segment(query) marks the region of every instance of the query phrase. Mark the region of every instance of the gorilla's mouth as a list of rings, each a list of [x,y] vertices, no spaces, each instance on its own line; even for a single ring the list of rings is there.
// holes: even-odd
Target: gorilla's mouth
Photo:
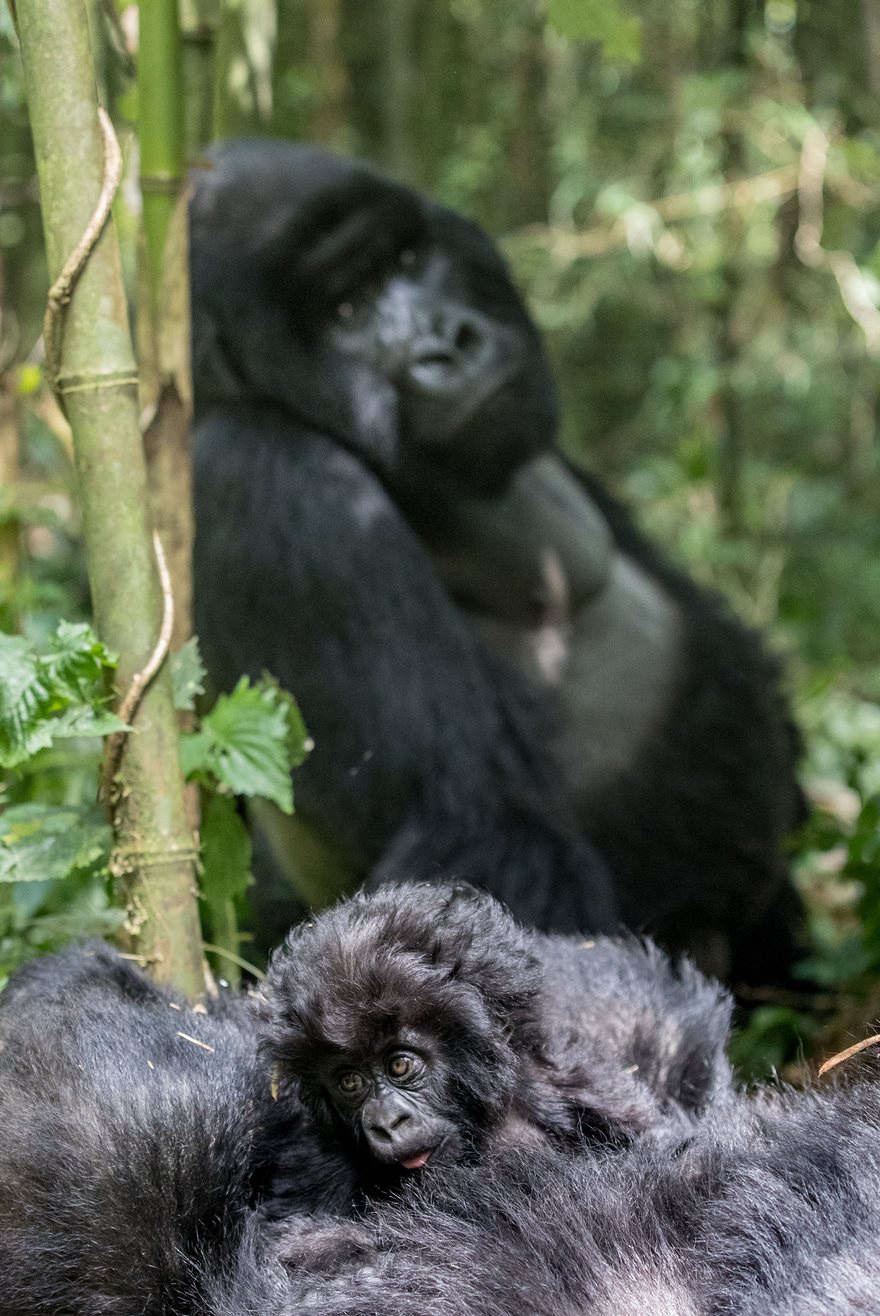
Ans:
[[[446,1140],[444,1138],[441,1142],[423,1150],[414,1155],[401,1160],[398,1163],[402,1168],[411,1171],[420,1170],[426,1165],[432,1156],[442,1148]]]
[[[527,364],[519,353],[510,357],[485,360],[480,370],[469,370],[463,374],[460,367],[452,368],[445,362],[433,358],[411,368],[403,389],[404,401],[403,409],[404,425],[409,438],[428,447],[445,444],[478,415],[485,406],[505,391],[524,370]]]
[[[408,1170],[414,1170],[419,1169],[426,1165],[431,1155],[431,1151],[424,1151],[413,1157],[402,1160],[400,1163],[402,1167]]]

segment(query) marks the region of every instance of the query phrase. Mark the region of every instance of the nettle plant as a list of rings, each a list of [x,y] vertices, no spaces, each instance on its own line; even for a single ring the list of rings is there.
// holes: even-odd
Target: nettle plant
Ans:
[[[110,709],[110,677],[117,660],[86,623],[60,622],[48,643],[39,647],[23,636],[0,633],[0,985],[19,962],[76,938],[110,935],[124,923],[125,913],[115,902],[109,866],[113,834],[96,796],[103,736],[128,729]],[[225,909],[239,899],[250,881],[251,845],[235,797],[261,797],[288,814],[294,810],[291,773],[311,747],[295,701],[267,675],[255,683],[243,676],[231,693],[222,695],[192,730],[181,734],[181,763],[186,780],[199,784],[201,802],[201,894],[207,931],[213,935]],[[204,693],[204,671],[194,638],[171,660],[176,708],[194,713],[198,697]],[[224,952],[235,962],[234,948]]]

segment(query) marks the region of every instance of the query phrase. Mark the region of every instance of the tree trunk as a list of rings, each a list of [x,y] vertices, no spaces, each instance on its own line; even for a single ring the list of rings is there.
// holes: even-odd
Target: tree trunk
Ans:
[[[189,343],[188,252],[185,202],[183,198],[184,130],[181,47],[176,0],[153,0],[141,10],[138,68],[139,118],[144,227],[143,263],[138,308],[138,335],[141,352],[141,408],[146,420],[144,438],[154,523],[162,540],[171,579],[175,608],[171,647],[174,652],[192,635],[191,563],[193,534],[190,426],[192,409]]]
[[[86,558],[97,629],[105,643],[119,655],[116,692],[122,696],[154,650],[160,631],[160,592],[151,537],[146,473],[138,419],[137,383],[116,232],[111,218],[87,260],[64,315],[55,385],[71,422],[82,501]],[[127,736],[111,804],[114,829],[113,870],[128,911],[127,930],[130,947],[144,958],[160,981],[173,981],[193,996],[204,989],[193,838],[185,816],[170,679],[166,664],[149,686],[133,718],[134,734]],[[81,0],[18,0],[18,22],[27,97],[40,185],[50,280],[56,280],[70,254],[78,247],[97,205],[105,172],[105,152],[99,122],[85,8]]]

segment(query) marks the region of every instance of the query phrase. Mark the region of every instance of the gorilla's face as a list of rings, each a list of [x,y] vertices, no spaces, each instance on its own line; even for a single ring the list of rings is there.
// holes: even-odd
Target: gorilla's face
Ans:
[[[348,1130],[349,1137],[379,1164],[410,1172],[441,1163],[452,1163],[464,1158],[474,1140],[452,1093],[451,1066],[433,1037],[411,1031],[402,1036],[389,1036],[371,1053],[322,1055],[306,1080],[313,1105],[322,1100],[337,1122]]]
[[[497,488],[520,462],[551,442],[555,426],[555,393],[539,339],[492,243],[478,227],[401,187],[315,149],[263,142],[234,144],[220,149],[200,178],[192,208],[193,235],[194,371],[198,405],[244,396],[280,404],[303,422],[358,452],[390,483],[406,483],[409,471],[432,467],[480,492]]]

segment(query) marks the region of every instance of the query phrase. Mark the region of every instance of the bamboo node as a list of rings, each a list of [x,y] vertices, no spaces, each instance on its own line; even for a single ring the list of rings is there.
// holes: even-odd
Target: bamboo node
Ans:
[[[119,388],[137,388],[138,382],[137,372],[132,370],[86,373],[59,373],[54,376],[53,385],[56,395],[62,397],[77,392],[100,391]]]
[[[109,866],[113,878],[122,878],[143,870],[174,866],[185,863],[191,865],[198,861],[198,850],[191,847],[171,847],[166,849],[143,851],[117,848],[112,851]]]

